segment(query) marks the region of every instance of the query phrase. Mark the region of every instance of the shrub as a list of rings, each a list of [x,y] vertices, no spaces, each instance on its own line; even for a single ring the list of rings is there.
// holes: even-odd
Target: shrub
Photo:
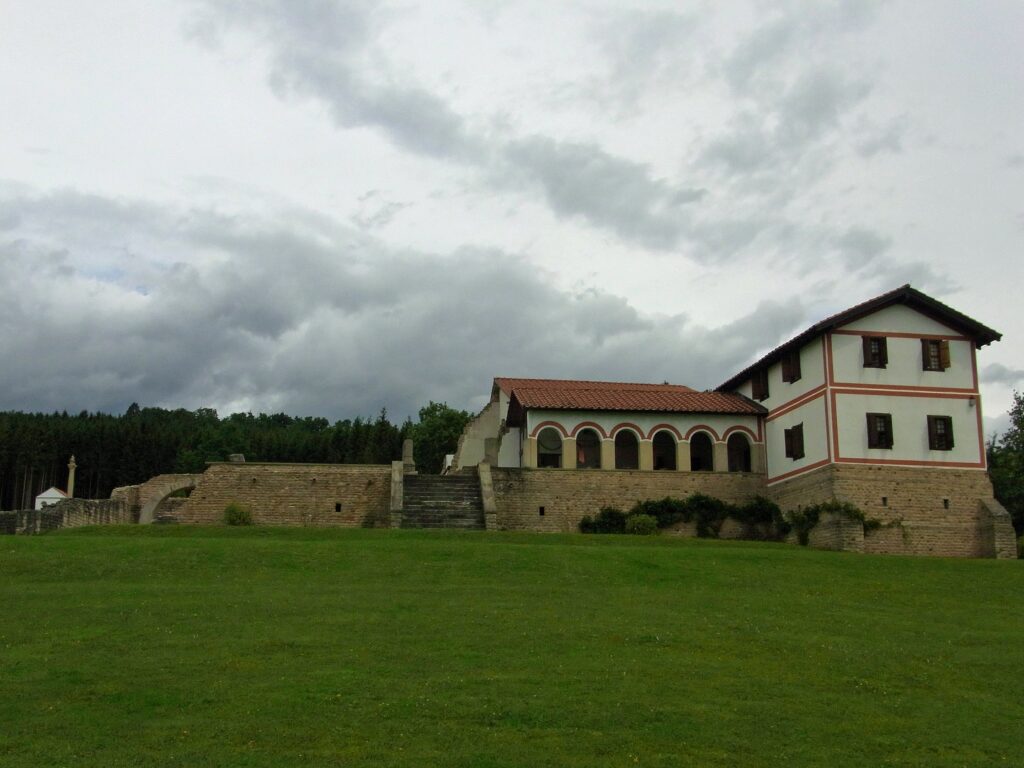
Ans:
[[[224,523],[230,526],[244,526],[253,525],[252,515],[248,509],[240,504],[235,502],[231,502],[225,507],[224,516]]]
[[[732,509],[732,517],[744,525],[744,538],[771,540],[782,538],[790,531],[790,525],[784,518],[780,509],[773,501],[762,496],[757,496],[749,501]]]
[[[716,498],[695,492],[686,501],[689,517],[687,521],[692,520],[696,521],[696,532],[698,537],[705,538],[717,538],[724,520],[732,514],[735,509],[733,505]]]
[[[786,517],[786,521],[796,533],[800,544],[806,546],[809,540],[809,533],[819,523],[822,514],[836,514],[862,524],[866,533],[882,527],[882,523],[875,519],[867,519],[863,512],[853,504],[833,499],[795,511],[789,512]]]
[[[624,532],[628,534],[639,535],[653,535],[659,532],[658,520],[653,516],[645,514],[632,514],[626,519]]]
[[[666,528],[680,521],[689,521],[690,517],[687,502],[683,500],[671,497],[666,497],[660,500],[646,500],[637,502],[631,510],[629,515],[644,515],[654,517],[659,528]]]
[[[595,518],[584,516],[579,523],[579,530],[584,533],[625,533],[626,514],[617,508],[611,507],[603,507]]]

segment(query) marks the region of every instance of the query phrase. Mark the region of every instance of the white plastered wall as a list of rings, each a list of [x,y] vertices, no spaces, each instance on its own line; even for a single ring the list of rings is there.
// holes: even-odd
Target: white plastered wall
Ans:
[[[766,424],[765,431],[768,473],[769,482],[774,478],[824,461],[829,458],[826,407],[826,400],[823,395],[784,413]],[[803,424],[804,450],[804,458],[793,459],[786,456],[784,431],[799,424]]]

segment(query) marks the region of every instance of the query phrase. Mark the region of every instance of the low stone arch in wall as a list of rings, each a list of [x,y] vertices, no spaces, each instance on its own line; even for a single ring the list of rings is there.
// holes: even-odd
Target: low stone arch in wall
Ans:
[[[138,523],[143,524],[148,524],[153,522],[156,510],[166,498],[177,491],[195,489],[202,475],[162,475],[154,478],[141,485],[139,489],[139,501],[140,507]]]

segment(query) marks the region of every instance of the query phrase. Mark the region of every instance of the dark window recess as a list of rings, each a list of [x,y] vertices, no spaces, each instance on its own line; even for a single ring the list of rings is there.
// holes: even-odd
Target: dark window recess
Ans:
[[[948,510],[950,507],[950,502],[948,498],[944,498],[943,500],[943,504],[944,508]]]
[[[887,507],[888,505],[888,499],[886,496],[882,496],[884,497],[881,497],[881,503],[883,507]]]
[[[926,371],[944,371],[950,367],[950,357],[949,342],[946,340],[922,339],[922,368]]]
[[[769,397],[768,372],[768,368],[763,368],[754,373],[752,381],[752,398],[761,402]]]
[[[803,428],[802,423],[785,430],[784,429],[785,451],[785,456],[796,460],[805,457],[804,447]]]
[[[335,506],[335,512],[341,512],[342,510],[342,505],[340,502],[336,502],[334,506]]]
[[[870,413],[866,414],[867,422],[868,448],[891,449],[893,445],[892,420],[891,414],[875,413]]]
[[[802,376],[801,371],[800,350],[791,350],[782,357],[782,377],[785,382],[791,383],[800,380]]]
[[[952,450],[954,445],[952,421],[952,417],[948,416],[944,416],[928,415],[927,419],[929,446],[930,450]]]
[[[887,346],[885,337],[865,336],[861,338],[863,345],[864,367],[885,368],[887,365]]]
[[[545,507],[540,505],[539,510],[539,516],[545,516]]]

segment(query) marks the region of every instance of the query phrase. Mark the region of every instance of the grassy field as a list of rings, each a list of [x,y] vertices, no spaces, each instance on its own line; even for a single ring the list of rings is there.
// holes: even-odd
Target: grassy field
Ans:
[[[251,528],[134,527],[75,530],[36,537],[0,537],[0,766],[529,766],[1024,766],[1024,562],[960,561],[825,553],[781,545],[654,538]]]

